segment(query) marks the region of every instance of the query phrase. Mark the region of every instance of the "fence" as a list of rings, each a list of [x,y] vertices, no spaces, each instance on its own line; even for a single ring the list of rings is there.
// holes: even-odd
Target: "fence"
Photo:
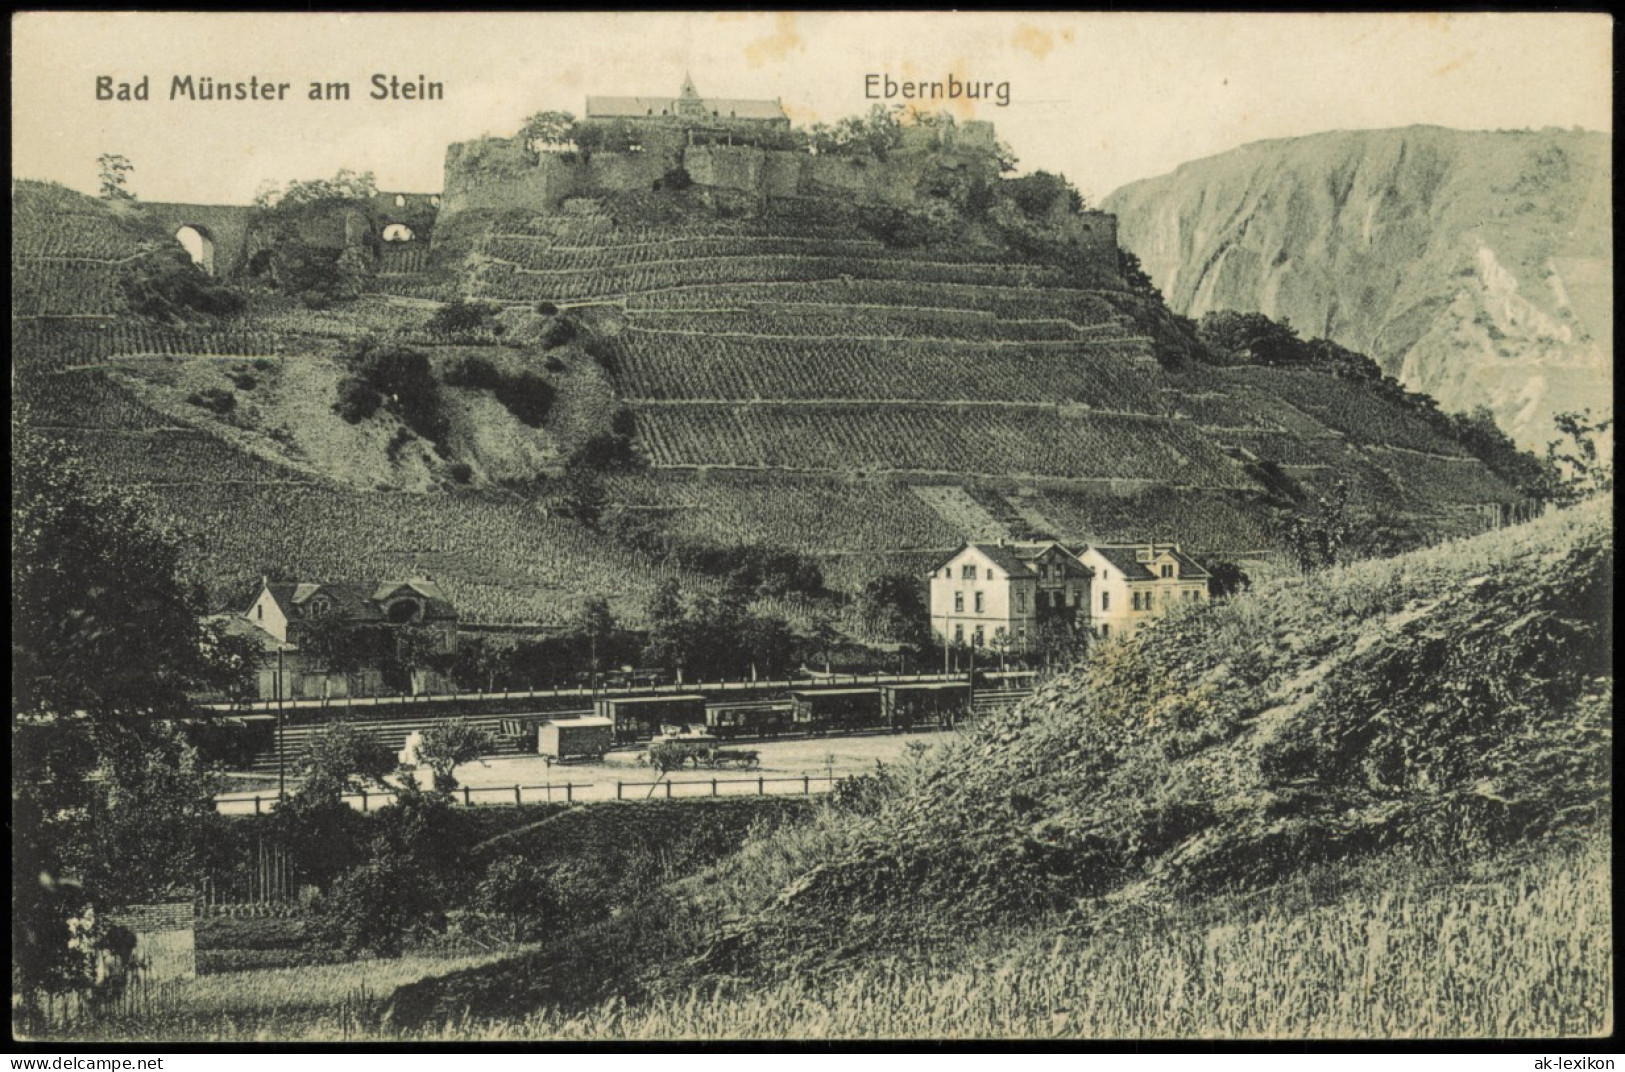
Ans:
[[[652,782],[577,783],[500,786],[464,786],[455,791],[452,799],[464,806],[513,806],[543,803],[579,804],[598,801],[639,799],[628,792],[648,788],[646,798],[660,793],[666,800],[727,795],[808,795],[829,790],[840,777],[829,773],[789,776],[734,779],[657,780]],[[218,812],[229,815],[267,815],[275,808],[278,796],[257,795],[222,796],[215,800]],[[365,813],[392,802],[397,793],[391,789],[345,794],[345,802]],[[281,888],[277,876],[263,881],[258,888]],[[755,787],[752,792],[722,788],[735,786]],[[269,874],[278,876],[274,861]]]

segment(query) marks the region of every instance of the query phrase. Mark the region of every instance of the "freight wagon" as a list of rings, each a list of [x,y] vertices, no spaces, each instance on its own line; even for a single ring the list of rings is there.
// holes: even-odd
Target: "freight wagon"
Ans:
[[[705,723],[705,697],[698,695],[660,695],[654,696],[603,698],[595,702],[595,715],[612,720],[615,742],[625,744],[654,737],[665,726],[699,725]]]
[[[798,730],[821,733],[842,732],[874,728],[884,725],[881,704],[881,691],[877,688],[850,688],[846,689],[796,690],[791,691],[793,727]]]
[[[561,760],[584,758],[600,759],[613,746],[614,724],[610,718],[590,716],[580,718],[543,721],[537,731],[537,750],[539,754]]]
[[[771,737],[792,731],[795,727],[793,721],[793,704],[789,701],[708,703],[705,708],[705,718],[707,729],[712,736],[719,738],[746,737]]]
[[[886,725],[893,730],[905,730],[917,726],[951,728],[966,716],[970,708],[972,693],[968,682],[925,682],[882,686],[882,711]]]

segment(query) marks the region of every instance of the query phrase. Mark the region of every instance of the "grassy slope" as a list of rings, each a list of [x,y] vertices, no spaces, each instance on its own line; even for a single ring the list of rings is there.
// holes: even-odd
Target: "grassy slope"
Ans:
[[[543,1035],[998,1033],[1165,1034],[1467,1035],[1593,1033],[1608,1027],[1607,819],[1611,725],[1611,528],[1602,504],[1483,537],[1271,587],[1175,618],[1051,681],[1026,705],[924,758],[868,804],[822,810],[813,821],[752,842],[721,866],[667,891],[658,910],[623,918],[617,963],[612,990],[639,1001],[603,1006],[604,990],[580,986],[586,1009],[553,986],[532,994],[563,1010],[516,1017],[528,978],[549,971],[553,953],[413,988],[397,1025],[440,1024],[470,1007],[507,1018],[472,1030]],[[747,979],[738,1001],[726,993],[729,978]]]

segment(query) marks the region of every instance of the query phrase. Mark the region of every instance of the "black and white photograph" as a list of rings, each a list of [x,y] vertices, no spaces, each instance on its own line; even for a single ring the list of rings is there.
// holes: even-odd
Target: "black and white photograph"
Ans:
[[[14,13],[11,24],[12,1040],[23,1047],[495,1044],[1417,1043],[1563,1040],[1572,1055],[1607,1046],[1615,1029],[1612,891],[1613,300],[1612,17],[1551,11],[1432,14],[1123,12]]]

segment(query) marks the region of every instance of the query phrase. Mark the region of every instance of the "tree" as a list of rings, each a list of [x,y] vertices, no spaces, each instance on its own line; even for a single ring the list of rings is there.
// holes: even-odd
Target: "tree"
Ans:
[[[598,682],[598,654],[607,650],[616,636],[616,626],[613,615],[609,610],[609,603],[601,596],[593,596],[582,608],[582,615],[577,621],[577,631],[587,643],[589,665],[593,674],[593,682]]]
[[[1315,570],[1335,565],[1344,558],[1353,526],[1347,516],[1349,489],[1344,481],[1338,480],[1330,496],[1320,496],[1317,510],[1312,514],[1297,514],[1289,519],[1284,530],[1284,540],[1301,572],[1307,575]]]
[[[589,527],[597,527],[609,499],[602,480],[592,468],[583,465],[567,463],[563,479],[562,493],[558,502],[558,511],[565,517],[573,519]]]
[[[386,668],[394,686],[416,695],[423,690],[425,672],[436,665],[443,653],[443,635],[431,626],[407,624],[388,627],[391,653],[386,662]]]
[[[488,691],[494,690],[498,679],[507,677],[514,649],[510,647],[499,647],[486,638],[474,637],[460,641],[451,672],[459,688]]]
[[[34,432],[23,409],[14,425],[12,464],[12,727],[13,939],[24,953],[13,960],[13,987],[27,1009],[44,992],[86,984],[85,942],[97,941],[91,930],[81,930],[77,953],[67,946],[85,903],[106,905],[189,882],[210,832],[195,819],[212,807],[209,773],[169,729],[172,720],[192,713],[188,690],[205,688],[217,670],[200,621],[204,605],[201,591],[181,585],[181,542],[154,529],[138,504],[111,492],[93,489],[67,447]],[[65,868],[92,863],[82,897],[60,881]],[[121,876],[86,857],[86,846],[107,862],[119,858],[130,866]]]
[[[354,692],[355,676],[380,656],[375,630],[341,617],[323,617],[301,621],[295,634],[291,637],[300,653],[306,657],[311,667],[320,667],[328,674],[344,675],[347,692]]]
[[[102,154],[97,158],[98,170],[99,194],[104,200],[134,200],[126,185],[127,177],[135,169],[128,158],[121,154]]]
[[[1236,563],[1228,561],[1217,561],[1206,565],[1209,576],[1209,596],[1214,599],[1222,599],[1239,593],[1250,587],[1251,580],[1244,570]]]
[[[820,658],[825,672],[829,673],[831,657],[840,644],[843,637],[829,614],[820,614],[815,616],[807,637],[807,647],[810,653]]]
[[[867,582],[859,596],[859,611],[867,627],[879,635],[914,644],[929,641],[929,622],[921,582],[910,574],[888,574],[874,578]]]
[[[1548,443],[1547,458],[1555,472],[1550,499],[1562,505],[1570,505],[1588,498],[1613,491],[1613,477],[1610,430],[1613,418],[1593,418],[1588,408],[1582,412],[1564,411],[1553,416],[1554,424],[1563,437]]]
[[[571,113],[562,111],[543,111],[530,115],[518,133],[528,151],[536,154],[541,148],[570,144],[576,124],[575,118]]]
[[[746,616],[739,626],[739,646],[748,661],[753,679],[761,674],[771,678],[785,676],[795,664],[796,640],[788,624],[783,618],[775,615],[758,614]]]
[[[349,169],[340,169],[332,179],[290,180],[284,189],[272,183],[262,185],[253,199],[254,207],[264,210],[277,208],[286,209],[323,202],[358,202],[368,200],[378,194],[374,173],[369,171],[359,173]]]
[[[455,767],[480,759],[494,750],[494,742],[487,731],[471,723],[465,718],[438,723],[423,732],[418,751],[419,761],[431,769],[435,791],[445,794],[453,793],[459,784],[454,776]]]
[[[1059,204],[1073,214],[1084,210],[1085,202],[1081,194],[1064,176],[1039,170],[1019,178],[1007,180],[1003,183],[1003,189],[1022,212],[1031,219],[1043,219]]]
[[[223,624],[216,622],[206,628],[203,641],[209,671],[207,675],[209,686],[234,703],[243,703],[257,696],[257,671],[263,647],[257,640],[241,634],[229,632]]]
[[[280,801],[271,814],[272,833],[288,851],[298,872],[322,889],[328,889],[338,876],[364,857],[367,832],[366,819],[343,799],[345,795],[386,787],[386,780],[397,768],[397,756],[384,744],[361,735],[347,722],[332,723],[310,737],[299,765],[300,785],[287,799]]]
[[[651,598],[647,613],[649,624],[648,639],[641,660],[648,665],[670,668],[680,673],[687,661],[688,643],[679,582],[673,577],[663,581]]]
[[[1139,258],[1131,251],[1124,248],[1119,250],[1119,271],[1130,292],[1149,297],[1161,297],[1151,278],[1144,270]]]
[[[504,856],[493,863],[475,889],[472,907],[500,927],[503,941],[517,942],[540,937],[542,927],[556,912],[555,897],[547,868],[518,856]]]
[[[1299,363],[1302,342],[1286,320],[1276,321],[1260,313],[1241,313],[1225,310],[1206,312],[1197,325],[1198,333],[1203,342],[1235,360],[1256,362],[1267,365],[1289,365]]]

